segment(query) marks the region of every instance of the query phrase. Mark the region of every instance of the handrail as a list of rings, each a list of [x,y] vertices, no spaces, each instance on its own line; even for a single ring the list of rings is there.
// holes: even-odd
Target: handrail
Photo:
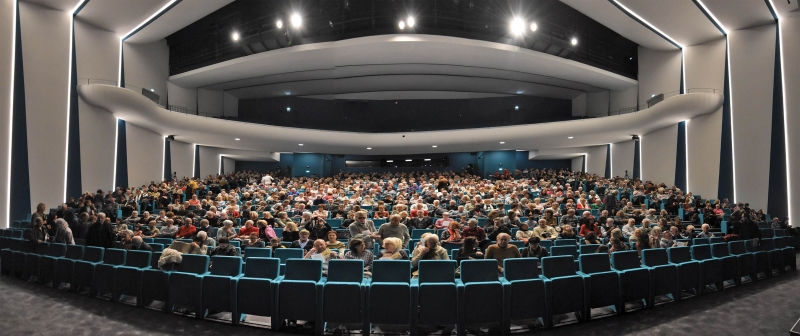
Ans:
[[[651,106],[646,103],[637,106],[627,107],[605,113],[587,114],[586,117],[594,118],[598,117],[615,116],[631,113],[633,113],[644,110]],[[720,89],[708,88],[690,88],[686,89],[686,93],[710,93],[722,95],[724,91]],[[663,95],[662,101],[672,97],[680,95],[680,90],[675,90],[664,93],[651,95],[655,97],[659,95]]]

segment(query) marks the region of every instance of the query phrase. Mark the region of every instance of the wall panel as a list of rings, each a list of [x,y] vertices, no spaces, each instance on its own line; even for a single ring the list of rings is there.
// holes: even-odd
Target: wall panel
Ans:
[[[164,144],[165,138],[161,135],[157,134],[128,122],[126,122],[127,141],[128,181],[131,186],[149,185],[151,181],[163,181],[164,157]]]
[[[626,169],[630,178],[633,177],[633,165],[635,145],[633,140],[613,144],[611,148],[612,154],[612,177],[617,176],[624,177]]]
[[[160,40],[155,42],[146,44],[138,44],[124,43],[123,49],[125,73],[125,87],[141,93],[142,88],[149,90],[151,89],[160,96],[161,104],[165,104],[167,96],[167,80],[169,76],[169,50],[165,40]]]
[[[587,162],[587,172],[591,174],[595,174],[599,176],[603,176],[605,172],[605,168],[607,155],[607,145],[599,145],[597,146],[588,147]]]
[[[14,48],[12,46],[14,42],[15,9],[14,5],[16,1],[12,0],[0,0],[0,118],[2,131],[3,136],[0,136],[0,177],[7,177],[5,178],[0,178],[0,211],[3,215],[0,216],[0,228],[5,228],[9,226],[7,219],[10,212],[9,206],[8,191],[10,187],[8,178],[9,174],[9,159],[10,155],[9,150],[9,142],[11,107],[12,99],[9,93],[12,89],[12,76]]]
[[[784,15],[779,19],[782,48],[783,83],[784,107],[787,132],[787,146],[789,178],[788,182],[790,195],[788,202],[790,209],[788,217],[794,219],[800,218],[800,206],[796,205],[800,198],[800,189],[797,185],[800,181],[800,154],[797,150],[800,146],[800,133],[795,126],[800,125],[800,80],[800,56],[800,17],[789,17]]]
[[[186,177],[190,177],[193,175],[194,157],[194,145],[192,144],[175,141],[171,141],[170,145],[171,163],[172,172],[176,172],[179,179]]]
[[[640,144],[642,152],[642,171],[643,181],[652,181],[655,183],[665,183],[670,186],[674,183],[675,177],[675,169],[677,138],[677,124],[663,129],[652,132],[641,137]]]
[[[639,86],[639,105],[645,104],[648,99],[653,95],[663,93],[678,91],[680,87],[681,63],[681,51],[656,51],[639,46],[638,76]]]

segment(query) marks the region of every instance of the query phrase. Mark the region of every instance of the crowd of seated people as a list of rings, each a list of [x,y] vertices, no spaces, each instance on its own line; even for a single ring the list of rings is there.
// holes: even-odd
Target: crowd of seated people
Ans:
[[[332,177],[275,177],[254,172],[243,172],[166,182],[152,182],[148,185],[84,194],[48,214],[46,205],[40,203],[32,217],[29,239],[38,242],[84,243],[89,246],[149,249],[143,238],[191,239],[189,253],[204,254],[239,255],[240,251],[230,248],[237,239],[244,254],[248,248],[302,248],[307,258],[363,259],[367,276],[374,258],[409,259],[415,265],[423,259],[450,259],[450,253],[441,246],[459,247],[458,259],[475,258],[497,259],[500,273],[503,259],[524,256],[547,256],[548,252],[542,241],[569,238],[588,244],[601,244],[610,252],[630,249],[667,248],[678,245],[677,240],[712,236],[710,229],[718,226],[726,217],[740,239],[760,238],[760,232],[755,222],[767,219],[762,210],[752,211],[746,203],[733,204],[727,200],[703,200],[672,186],[645,181],[619,178],[609,179],[579,172],[547,169],[518,171],[495,179],[484,179],[464,173],[440,172],[338,174]],[[788,220],[774,219],[773,228],[789,229]],[[413,230],[426,230],[419,241],[411,241]],[[511,241],[521,242],[524,247],[518,248]]]

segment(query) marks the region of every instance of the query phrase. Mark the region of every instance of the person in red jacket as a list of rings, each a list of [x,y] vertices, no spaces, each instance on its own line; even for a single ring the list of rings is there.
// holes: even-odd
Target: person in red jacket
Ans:
[[[176,234],[176,239],[183,238],[187,238],[187,239],[191,238],[195,235],[196,231],[196,227],[193,224],[193,222],[191,218],[186,218],[186,219],[183,226],[181,226],[179,230]]]
[[[251,232],[252,233],[253,232],[258,233],[258,228],[253,226],[255,225],[254,224],[252,220],[246,220],[244,228],[241,228],[237,237],[237,238],[242,239],[248,239]]]
[[[579,235],[583,237],[584,236],[588,233],[591,232],[595,232],[597,236],[598,237],[602,236],[602,233],[600,229],[596,224],[594,218],[588,218],[586,222],[582,224],[579,232]]]

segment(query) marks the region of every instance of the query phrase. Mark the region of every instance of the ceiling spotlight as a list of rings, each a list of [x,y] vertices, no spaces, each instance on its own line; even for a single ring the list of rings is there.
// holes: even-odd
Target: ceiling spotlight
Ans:
[[[292,108],[288,107],[286,108],[287,112],[290,112],[292,110],[290,109]]]
[[[240,37],[238,32],[233,32],[231,37],[232,37],[233,42],[234,41],[238,41]]]
[[[152,92],[154,92],[154,89],[152,88],[149,90]]]
[[[300,146],[303,146],[302,142],[301,144],[297,144]]]
[[[413,160],[409,159],[404,160],[407,162],[411,162]]]
[[[431,159],[424,159],[424,161],[431,161]]]
[[[407,25],[409,28],[413,28],[415,24],[415,19],[412,17],[408,17],[408,19],[406,21]]]
[[[386,160],[387,163],[391,163],[394,161],[392,160]]]
[[[505,144],[505,142],[501,141],[500,144]]]
[[[373,148],[367,147],[367,150],[371,150]]]
[[[283,24],[282,19],[281,21],[280,19],[276,21],[276,25],[278,29],[279,27],[279,29],[283,27]]]
[[[292,26],[296,28],[300,27],[302,23],[302,19],[300,15],[296,13],[291,16],[291,22]]]
[[[523,20],[519,18],[515,18],[511,21],[510,26],[510,31],[515,35],[519,35],[523,33],[525,26],[524,28],[525,25]]]
[[[568,139],[573,139],[574,137],[573,136],[569,136]]]
[[[515,110],[519,110],[519,106],[517,106],[519,105],[515,106]]]
[[[633,57],[630,57],[630,60],[633,60]]]
[[[235,138],[236,141],[240,141],[240,138]]]
[[[433,148],[437,148],[439,146],[435,145],[432,145]]]
[[[573,45],[577,45],[578,41],[577,38],[573,37],[571,40],[571,44]]]
[[[306,170],[306,173],[310,173],[310,170]]]
[[[531,23],[530,27],[531,31],[536,31],[538,29],[538,25],[534,22],[535,23]]]
[[[398,25],[401,30],[405,28],[405,22],[401,20]]]

